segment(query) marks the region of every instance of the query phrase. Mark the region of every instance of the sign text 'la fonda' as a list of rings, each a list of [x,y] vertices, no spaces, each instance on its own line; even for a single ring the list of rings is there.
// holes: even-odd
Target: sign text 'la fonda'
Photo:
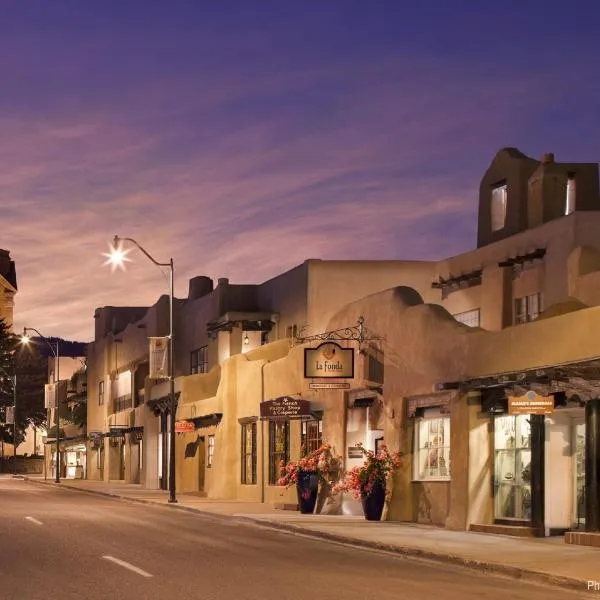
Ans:
[[[306,348],[304,351],[304,364],[305,378],[354,378],[354,348],[343,348],[339,344],[332,342],[326,342],[321,344],[316,348]]]

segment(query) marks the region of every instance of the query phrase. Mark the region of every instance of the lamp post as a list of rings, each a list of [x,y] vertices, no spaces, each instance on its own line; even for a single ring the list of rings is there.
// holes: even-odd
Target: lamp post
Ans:
[[[55,392],[55,412],[56,434],[55,438],[56,458],[56,465],[55,482],[60,484],[60,455],[59,438],[60,434],[59,429],[59,414],[60,398],[59,394],[60,382],[59,342],[57,338],[55,348],[47,338],[40,333],[37,329],[29,327],[24,327],[23,332],[22,341],[24,344],[28,344],[30,340],[29,336],[27,335],[28,331],[32,331],[41,339],[45,342],[55,359],[56,363],[56,368],[54,376]]]
[[[125,258],[129,250],[123,250],[123,243],[128,242],[134,245],[158,268],[169,268],[169,316],[168,373],[170,406],[169,433],[169,503],[176,503],[175,450],[175,429],[176,407],[174,385],[174,362],[173,358],[174,338],[174,267],[172,257],[165,263],[159,262],[133,238],[126,237],[122,238],[115,234],[113,241],[110,254],[105,254],[109,257],[107,263],[123,268],[123,262],[130,259]]]

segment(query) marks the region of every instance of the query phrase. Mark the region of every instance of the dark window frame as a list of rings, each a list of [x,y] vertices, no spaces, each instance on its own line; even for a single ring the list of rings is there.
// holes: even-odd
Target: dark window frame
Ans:
[[[205,345],[198,348],[190,353],[190,374],[204,374],[208,372],[208,345]]]
[[[269,420],[269,485],[277,485],[280,475],[281,467],[281,463],[286,464],[289,462],[290,450],[290,420]],[[283,430],[283,450],[276,450],[276,437],[277,431],[282,428]]]
[[[323,444],[322,424],[322,420],[318,419],[309,419],[301,422],[301,448],[308,454],[317,450]]]
[[[255,420],[254,422],[244,423],[241,424],[241,485],[256,485],[257,479],[257,471],[256,467],[257,461],[257,428]],[[251,471],[249,474],[247,469],[248,461],[248,457],[251,457],[250,463]],[[247,451],[248,447],[248,437],[250,434],[250,452]]]
[[[215,436],[216,435],[212,434],[207,436],[207,457],[206,464],[207,468],[211,468],[213,463],[214,455],[215,440]]]

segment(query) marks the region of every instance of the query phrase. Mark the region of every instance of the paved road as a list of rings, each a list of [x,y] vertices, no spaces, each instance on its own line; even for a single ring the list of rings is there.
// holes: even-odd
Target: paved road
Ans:
[[[104,600],[111,598],[122,600],[304,600],[313,597],[323,600],[423,600],[437,598],[466,600],[484,597],[488,600],[564,600],[596,597],[592,592],[575,593],[477,573],[464,569],[351,548],[167,508],[141,505],[0,477],[0,597],[4,600],[82,600]]]

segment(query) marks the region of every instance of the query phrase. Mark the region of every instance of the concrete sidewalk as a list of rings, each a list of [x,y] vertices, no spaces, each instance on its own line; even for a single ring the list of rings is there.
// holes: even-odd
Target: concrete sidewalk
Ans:
[[[440,528],[409,523],[387,522],[368,522],[361,516],[302,515],[295,511],[277,510],[270,505],[258,503],[210,500],[193,494],[178,494],[178,504],[168,504],[168,492],[157,490],[145,490],[138,485],[77,480],[64,480],[59,484],[41,478],[28,476],[23,478],[29,481],[132,501],[164,506],[173,509],[197,512],[215,517],[233,519],[252,524],[365,548],[381,550],[407,556],[429,559],[528,580],[586,591],[588,581],[600,581],[600,551],[596,548],[565,544],[562,537],[546,538],[516,538],[501,535],[450,531]]]

